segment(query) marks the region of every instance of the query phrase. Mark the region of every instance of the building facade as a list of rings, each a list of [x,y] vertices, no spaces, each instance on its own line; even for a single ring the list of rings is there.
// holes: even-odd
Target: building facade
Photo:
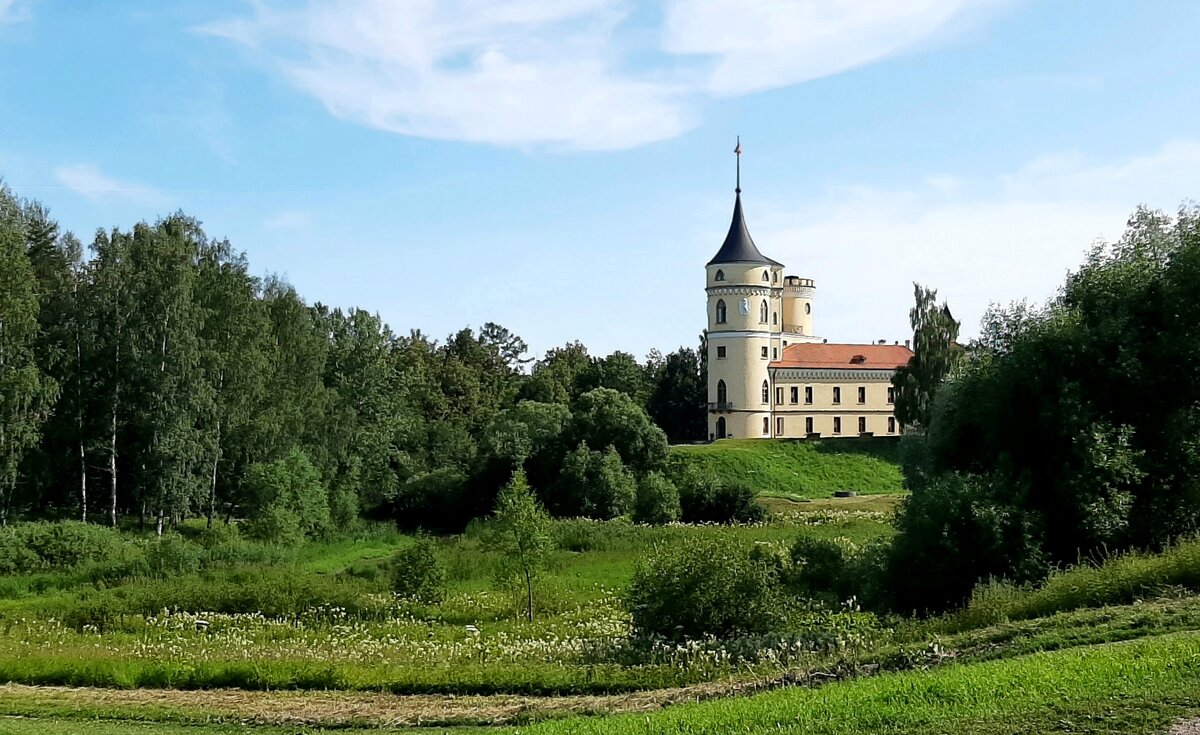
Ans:
[[[826,437],[900,434],[894,415],[890,378],[897,367],[906,363],[912,354],[906,344],[830,344],[814,334],[815,283],[812,279],[784,274],[784,265],[761,254],[750,235],[743,216],[739,176],[731,225],[722,246],[706,266],[708,369],[708,428],[710,440],[719,438]]]

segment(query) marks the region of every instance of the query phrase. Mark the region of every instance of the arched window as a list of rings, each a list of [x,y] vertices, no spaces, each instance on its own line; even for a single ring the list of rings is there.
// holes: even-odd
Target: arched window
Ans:
[[[778,322],[778,314],[776,313],[772,313],[772,324],[777,326]]]
[[[767,282],[771,281],[770,280],[769,272],[768,270],[764,270],[762,276],[762,281]]]
[[[719,269],[714,276],[714,281],[725,281],[725,276],[722,270]]]
[[[769,386],[768,381],[764,380],[762,384],[762,388],[761,393],[762,403],[766,404],[769,403],[770,395]]]
[[[727,388],[724,380],[719,380],[717,386],[717,404],[723,404],[727,403]]]
[[[717,301],[716,307],[715,322],[718,324],[726,323],[726,317],[727,315],[725,301],[722,299]]]
[[[769,308],[767,300],[762,300],[760,307],[760,323],[765,324],[768,322],[768,314]]]
[[[774,283],[778,283],[778,272],[776,272],[772,274],[772,282]]]

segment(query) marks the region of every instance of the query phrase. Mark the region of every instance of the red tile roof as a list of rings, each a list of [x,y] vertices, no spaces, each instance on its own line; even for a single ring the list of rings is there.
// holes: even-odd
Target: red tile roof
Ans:
[[[907,347],[901,345],[863,344],[796,343],[784,348],[782,359],[770,363],[770,367],[775,368],[865,369],[883,369],[892,370],[907,363],[913,352]]]

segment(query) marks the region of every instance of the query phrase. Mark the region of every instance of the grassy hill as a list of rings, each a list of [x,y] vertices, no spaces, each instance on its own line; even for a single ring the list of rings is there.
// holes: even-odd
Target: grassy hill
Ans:
[[[861,494],[895,493],[902,490],[898,441],[892,438],[873,437],[825,440],[749,439],[727,439],[704,445],[684,445],[671,447],[671,462],[691,465],[708,475],[729,481],[746,481],[762,494],[796,498],[825,497],[838,490],[851,490]]]

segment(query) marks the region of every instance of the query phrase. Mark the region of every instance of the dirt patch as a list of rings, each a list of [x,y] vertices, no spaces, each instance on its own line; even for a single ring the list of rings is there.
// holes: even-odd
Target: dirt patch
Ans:
[[[504,695],[478,696],[431,695],[398,695],[364,692],[209,690],[118,689],[45,687],[10,684],[0,685],[0,712],[36,716],[54,715],[69,717],[186,723],[194,722],[326,727],[373,726],[395,727],[425,725],[499,725],[571,715],[649,712],[674,704],[748,693],[803,682],[791,678],[769,682],[721,683],[602,696],[569,695],[560,697]]]
[[[1200,718],[1194,718],[1177,721],[1168,732],[1168,735],[1200,735]]]

